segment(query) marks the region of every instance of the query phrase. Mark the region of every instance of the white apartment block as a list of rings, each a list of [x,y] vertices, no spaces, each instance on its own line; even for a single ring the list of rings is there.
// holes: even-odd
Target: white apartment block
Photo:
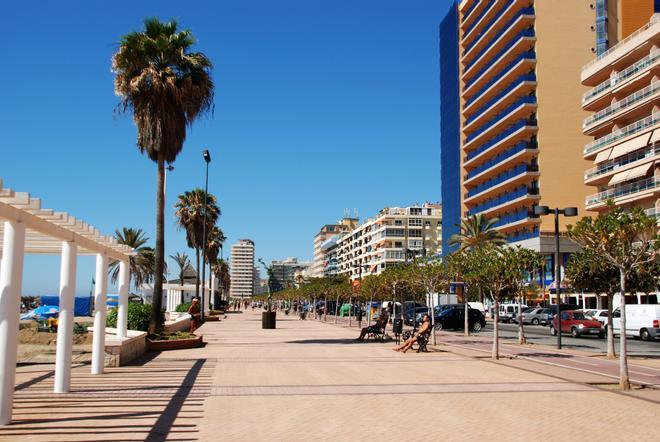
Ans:
[[[385,208],[380,211],[377,216],[368,220],[340,238],[337,243],[337,252],[338,274],[348,275],[352,280],[364,276],[381,274],[386,268],[399,264],[404,263],[413,257],[437,255],[441,253],[441,224],[442,212],[441,205],[427,203],[422,206],[413,206],[402,208]]]
[[[312,265],[310,266],[309,273],[309,277],[322,277],[331,275],[336,273],[336,260],[331,256],[334,252],[334,248],[338,239],[347,232],[352,230],[358,225],[358,218],[345,216],[338,224],[325,224],[314,237],[314,252]]]
[[[254,241],[247,239],[242,239],[231,247],[231,261],[230,278],[231,282],[230,289],[230,298],[240,298],[251,297],[254,292],[254,278],[255,274],[254,259]]]

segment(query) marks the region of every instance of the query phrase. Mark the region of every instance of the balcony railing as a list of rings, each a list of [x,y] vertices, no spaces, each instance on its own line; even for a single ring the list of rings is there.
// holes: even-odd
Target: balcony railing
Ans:
[[[517,34],[515,37],[494,55],[489,63],[487,63],[474,74],[470,79],[466,81],[466,85],[468,86],[479,78],[496,63],[493,63],[500,58],[514,46],[517,44],[520,39],[527,37],[534,37],[534,33],[533,29],[526,29]],[[468,67],[464,70],[467,71]]]
[[[633,182],[615,186],[615,187],[587,197],[585,201],[586,206],[588,206],[604,202],[608,200],[625,196],[643,191],[655,189],[660,187],[660,177],[652,177],[646,178]]]
[[[539,231],[538,227],[536,227],[530,231],[517,232],[507,236],[506,239],[509,243],[521,241],[534,238],[539,237]]]
[[[469,198],[481,193],[515,177],[528,172],[538,172],[538,165],[530,165],[523,163],[503,172],[479,185],[474,187],[468,191],[466,197]]]
[[[476,18],[471,25],[466,28],[464,34],[464,36],[468,36],[470,33],[474,28],[481,20],[485,14],[495,6],[496,2],[496,1],[492,0],[490,5],[486,6]],[[476,8],[476,3],[475,6]]]
[[[600,54],[588,63],[582,67],[583,71],[590,67],[605,57],[609,55],[618,49],[637,36],[651,27],[656,23],[660,21],[660,14],[657,13],[652,16],[650,21],[642,27],[636,31],[631,34],[627,37],[608,49],[608,50]]]
[[[655,208],[650,208],[646,210],[645,211],[646,215],[650,217],[655,217],[660,223],[660,210],[659,210]]]
[[[526,186],[520,186],[513,190],[502,194],[497,197],[477,205],[468,211],[468,215],[471,216],[488,210],[514,200],[520,198],[529,194],[534,195],[538,194],[538,189],[533,188],[531,189]]]
[[[518,153],[527,149],[535,149],[537,144],[527,141],[522,141],[517,143],[512,147],[504,151],[473,169],[469,171],[465,177],[468,180],[478,175],[496,165],[517,154]]]
[[[493,224],[493,228],[501,227],[502,226],[523,220],[529,218],[534,218],[534,216],[530,214],[527,208],[513,213],[505,215],[498,217],[498,221]]]
[[[485,123],[480,126],[473,132],[466,137],[466,143],[468,143],[475,139],[493,126],[501,120],[506,116],[515,110],[523,105],[528,104],[537,104],[536,96],[524,96],[512,103],[508,106],[502,110],[496,115]]]
[[[494,43],[499,39],[509,30],[511,22],[504,27],[496,34],[491,38],[491,42],[479,51],[475,57],[466,64],[465,71],[469,70],[475,63],[481,59],[486,52],[491,48],[493,43]],[[491,60],[495,60],[502,54],[520,38],[525,36],[529,37],[534,36],[534,31],[532,28],[528,28],[521,31],[513,37],[508,44],[504,46],[501,50],[492,57]],[[533,8],[528,8],[531,12],[532,15],[534,12]],[[514,19],[517,19],[521,16],[518,16]]]
[[[481,0],[476,0],[464,13],[461,21],[465,21],[479,4]],[[495,0],[490,0],[493,1]]]
[[[495,136],[484,143],[478,148],[473,151],[469,152],[466,157],[466,161],[468,161],[484,152],[503,140],[509,136],[522,128],[526,126],[536,126],[538,122],[534,119],[522,119],[517,121],[513,124],[502,131]]]
[[[466,100],[466,108],[468,107],[485,92],[493,85],[500,80],[505,77],[506,72],[507,72],[516,65],[523,59],[535,59],[537,54],[533,51],[527,51],[514,58],[514,59],[494,75],[493,78],[486,83],[481,87],[475,93],[470,99]]]
[[[466,125],[468,125],[486,111],[486,110],[513,90],[525,82],[535,82],[536,78],[535,74],[523,74],[517,78],[506,87],[493,97],[477,109],[473,115],[466,119]]]
[[[655,156],[660,154],[660,147],[651,147],[645,149],[630,153],[619,158],[601,163],[596,167],[590,169],[585,172],[585,179],[590,179],[597,176],[606,174],[622,167],[628,164],[647,158]]]
[[[464,53],[466,54],[474,47],[476,43],[480,41],[492,26],[500,17],[503,11],[507,9],[515,0],[507,0],[499,10],[489,22],[484,25],[480,33],[465,49]],[[506,25],[510,26],[511,22]],[[468,36],[467,32],[465,35]]]
[[[658,92],[660,89],[660,81],[657,81],[643,89],[629,95],[623,99],[604,109],[585,119],[583,123],[583,129],[584,129],[620,111],[633,106]]]
[[[624,138],[628,137],[643,131],[650,127],[652,127],[660,121],[660,113],[655,113],[643,119],[617,130],[586,145],[584,149],[584,155],[587,155],[613,143]]]
[[[585,93],[582,98],[582,103],[584,104],[593,98],[599,95],[603,92],[613,87],[647,68],[655,63],[660,57],[660,52],[645,57],[629,67],[620,72],[614,76],[601,83]]]

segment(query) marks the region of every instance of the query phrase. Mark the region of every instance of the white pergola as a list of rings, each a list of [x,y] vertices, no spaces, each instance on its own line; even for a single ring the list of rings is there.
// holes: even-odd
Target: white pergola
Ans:
[[[31,197],[29,193],[17,192],[4,187],[0,178],[0,407],[0,425],[7,425],[12,420],[13,397],[15,384],[20,307],[22,288],[24,254],[46,254],[61,255],[59,323],[58,327],[54,393],[67,393],[70,389],[76,267],[77,255],[96,255],[94,329],[91,374],[102,374],[104,366],[105,342],[106,302],[108,280],[108,264],[110,259],[119,261],[119,304],[117,324],[117,335],[122,338],[126,337],[129,277],[129,258],[133,253],[132,248],[120,244],[112,237],[101,235],[98,230],[66,213],[42,208],[40,199]]]

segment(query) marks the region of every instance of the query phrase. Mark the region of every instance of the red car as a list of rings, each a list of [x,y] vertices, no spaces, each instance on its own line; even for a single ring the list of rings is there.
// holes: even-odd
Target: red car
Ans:
[[[593,320],[587,318],[581,310],[574,310],[570,311],[561,311],[561,333],[570,333],[575,338],[588,335],[595,335],[602,339],[605,337],[605,330],[600,322]],[[551,332],[553,336],[557,336],[557,317],[555,316],[550,327]]]

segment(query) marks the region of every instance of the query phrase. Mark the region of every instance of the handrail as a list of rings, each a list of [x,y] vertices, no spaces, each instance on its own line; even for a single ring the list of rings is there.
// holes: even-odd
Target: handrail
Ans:
[[[648,29],[658,22],[660,21],[660,14],[656,13],[651,17],[650,21],[636,31],[631,34],[627,37],[597,56],[592,60],[583,66],[582,71],[583,71],[594,65],[596,63],[612,53],[640,34]]]
[[[643,100],[656,93],[660,88],[660,81],[656,81],[650,85],[625,97],[625,98],[598,112],[584,119],[583,124],[583,129],[617,112],[635,104],[636,103]]]
[[[534,29],[525,29],[512,38],[510,42],[508,43],[498,52],[490,59],[489,63],[487,63],[473,75],[470,79],[466,80],[467,84],[475,82],[479,78],[496,63],[492,62],[501,57],[523,38],[528,37],[535,37]],[[473,64],[470,66],[466,66],[465,71],[466,73]]]
[[[618,84],[624,80],[653,64],[660,56],[660,52],[658,52],[653,55],[649,55],[643,58],[634,64],[616,74],[616,75],[602,82],[598,85],[583,94],[582,101],[583,104],[595,97],[599,95],[604,91]]]
[[[611,160],[601,163],[597,166],[587,170],[584,175],[585,180],[608,173],[628,164],[660,154],[660,147],[648,147],[639,151],[633,152],[613,160]]]
[[[526,195],[531,194],[532,190],[526,186],[522,185],[510,191],[501,194],[496,197],[479,204],[468,210],[468,215],[471,216],[476,214],[482,212],[509,202]]]
[[[474,187],[467,192],[466,197],[470,198],[488,190],[510,179],[525,173],[538,171],[538,166],[525,163],[521,163],[521,164],[502,172],[479,185]]]
[[[518,130],[526,126],[536,126],[537,124],[536,120],[528,119],[522,119],[517,121],[490,139],[485,142],[476,149],[472,151],[467,153],[466,157],[466,161],[470,160],[484,152],[512,134]]]
[[[584,149],[584,155],[587,155],[612,143],[619,140],[644,130],[660,121],[660,113],[655,113],[641,120],[639,120],[598,139],[586,145]]]
[[[467,180],[471,179],[494,166],[513,156],[518,153],[527,149],[534,149],[537,147],[533,143],[526,141],[522,141],[517,143],[512,147],[504,151],[473,169],[469,171],[465,177]]]
[[[467,63],[465,67],[465,71],[467,71],[488,52],[488,50],[492,47],[493,43],[500,39],[510,28],[510,24],[509,26],[504,27],[496,34],[492,38],[490,44],[485,46],[471,60]],[[524,29],[513,37],[512,40],[516,40],[518,37],[526,32],[530,33],[532,34],[527,36],[534,36],[534,28],[528,28]],[[523,14],[519,16],[514,17],[517,21]],[[532,10],[533,15],[533,8],[527,8]]]
[[[528,239],[535,238],[539,236],[539,230],[536,226],[532,231],[528,231],[518,232],[511,234],[506,237],[507,242],[511,243]]]
[[[515,79],[507,86],[503,89],[500,92],[478,108],[473,115],[466,119],[466,126],[470,124],[474,121],[480,116],[494,104],[515,89],[521,85],[526,82],[535,82],[536,78],[535,74],[524,74],[519,76]]]
[[[657,187],[660,187],[660,177],[654,176],[629,183],[621,185],[617,185],[612,188],[606,190],[586,197],[585,201],[585,205],[589,206],[610,199],[628,195]]]

